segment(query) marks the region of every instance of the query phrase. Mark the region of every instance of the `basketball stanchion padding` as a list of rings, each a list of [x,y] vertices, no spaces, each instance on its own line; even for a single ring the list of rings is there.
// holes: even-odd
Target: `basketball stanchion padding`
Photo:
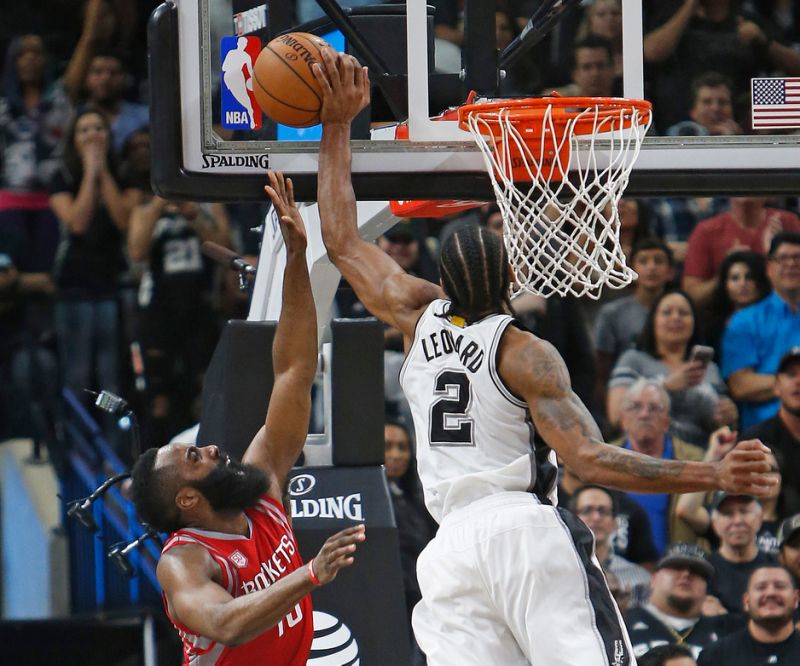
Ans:
[[[620,221],[617,207],[652,119],[652,107],[648,101],[616,98],[554,97],[505,100],[475,100],[472,95],[467,104],[458,108],[459,127],[472,133],[483,156],[504,221],[504,239],[515,278],[513,296],[523,291],[547,297],[556,294],[599,298],[603,286],[622,289],[637,276],[627,265],[619,240]]]
[[[276,37],[263,48],[254,65],[254,94],[262,110],[274,122],[293,127],[309,127],[319,123],[322,100],[321,90],[312,70],[312,64],[322,61],[321,48],[329,46],[326,41],[310,33],[294,32]]]

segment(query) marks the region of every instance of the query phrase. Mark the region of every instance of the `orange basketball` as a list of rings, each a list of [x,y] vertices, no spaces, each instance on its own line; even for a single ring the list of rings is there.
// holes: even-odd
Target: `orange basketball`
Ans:
[[[322,61],[320,49],[329,45],[324,40],[312,34],[301,32],[293,32],[276,37],[263,48],[255,63],[253,92],[263,112],[274,121],[287,126],[300,127],[312,126],[320,122],[320,112],[322,101],[322,93],[311,68],[314,63]]]

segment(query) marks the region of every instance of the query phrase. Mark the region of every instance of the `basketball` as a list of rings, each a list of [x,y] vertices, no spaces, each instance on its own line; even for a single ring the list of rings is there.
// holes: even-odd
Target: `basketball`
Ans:
[[[312,34],[301,32],[293,32],[276,37],[263,48],[255,62],[254,71],[254,93],[257,101],[264,113],[276,123],[294,127],[308,127],[319,123],[322,100],[321,90],[312,70],[312,64],[321,61],[321,48],[329,45],[322,39]]]

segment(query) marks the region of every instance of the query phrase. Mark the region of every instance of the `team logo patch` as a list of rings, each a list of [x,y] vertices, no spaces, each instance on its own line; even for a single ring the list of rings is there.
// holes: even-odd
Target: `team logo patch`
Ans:
[[[238,568],[243,568],[247,566],[248,562],[247,558],[239,551],[235,550],[229,557],[232,563]]]
[[[262,123],[262,113],[253,93],[253,88],[255,83],[253,66],[261,50],[261,42],[257,36],[228,36],[221,39],[221,124],[223,128],[239,130],[255,130],[260,128]]]

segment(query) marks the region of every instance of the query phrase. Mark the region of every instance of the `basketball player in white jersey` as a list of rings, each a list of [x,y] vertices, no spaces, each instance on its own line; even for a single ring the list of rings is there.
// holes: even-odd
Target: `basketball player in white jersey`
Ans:
[[[253,107],[248,92],[253,90],[253,65],[251,56],[246,51],[247,39],[241,36],[237,41],[237,48],[229,51],[226,55],[221,67],[223,74],[223,81],[238,103],[243,106],[248,114],[251,129],[254,129],[256,124]],[[247,79],[244,72],[245,67],[247,71]]]
[[[548,445],[587,482],[641,492],[684,492],[725,488],[737,493],[762,495],[769,489],[767,450],[759,441],[742,442],[721,463],[693,463],[655,459],[605,444],[591,415],[572,391],[564,363],[552,346],[516,326],[508,302],[509,268],[502,241],[485,229],[470,226],[458,231],[443,245],[440,262],[441,286],[406,275],[387,254],[359,237],[350,169],[350,121],[369,101],[369,76],[352,58],[326,49],[315,74],[323,89],[322,124],[318,196],[323,238],[330,257],[371,313],[403,332],[407,357],[400,378],[415,421],[418,469],[429,511],[441,525],[437,535],[418,559],[418,575],[423,597],[413,613],[414,633],[431,666],[447,665],[624,666],[635,663],[627,634],[593,551],[593,536],[577,517],[557,506],[555,453],[546,447],[536,451],[531,438],[534,425]]]

